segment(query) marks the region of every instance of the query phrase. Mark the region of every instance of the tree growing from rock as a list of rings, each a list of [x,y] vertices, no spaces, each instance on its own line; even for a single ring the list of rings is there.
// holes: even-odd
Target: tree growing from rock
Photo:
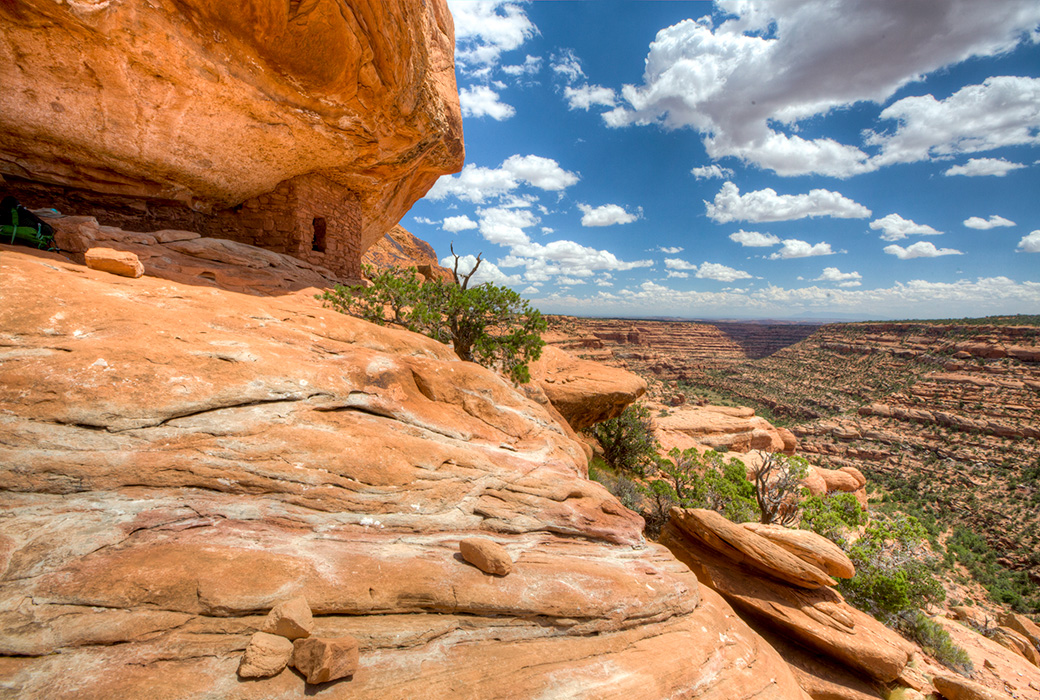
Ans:
[[[735,522],[743,522],[755,519],[758,515],[753,484],[748,480],[744,464],[736,459],[725,459],[716,451],[710,449],[701,454],[695,447],[684,450],[673,448],[666,458],[658,458],[656,465],[658,469],[657,475],[640,485],[640,491],[649,503],[649,512],[644,512],[648,534],[654,538],[668,518],[668,512],[672,506],[712,509]]]
[[[658,444],[653,431],[653,421],[649,410],[644,404],[634,403],[625,408],[619,416],[599,423],[591,427],[590,431],[599,441],[604,451],[604,459],[613,468],[643,475],[648,467],[655,463]]]
[[[487,282],[470,288],[470,283],[482,260],[478,254],[474,267],[467,273],[458,272],[459,256],[452,250],[455,260],[452,282],[425,279],[409,268],[392,267],[382,271],[366,265],[365,272],[372,286],[337,286],[317,296],[326,306],[380,325],[392,325],[423,334],[451,346],[460,359],[499,370],[515,382],[524,384],[531,379],[527,363],[539,359],[544,343],[541,336],[547,324],[540,312],[513,290]]]
[[[804,488],[802,484],[808,469],[808,462],[800,457],[768,453],[754,470],[754,492],[760,514],[759,522],[767,524],[773,523],[786,526],[792,526],[797,522],[799,514],[798,504]]]

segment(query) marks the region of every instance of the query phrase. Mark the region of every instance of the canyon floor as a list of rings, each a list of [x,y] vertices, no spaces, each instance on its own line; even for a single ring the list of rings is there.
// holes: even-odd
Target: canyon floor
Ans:
[[[870,497],[878,507],[899,509],[917,515],[931,528],[936,540],[951,545],[963,587],[950,586],[965,595],[980,595],[968,572],[997,603],[1036,613],[1040,606],[1040,451],[1040,328],[1035,317],[972,320],[834,324],[712,323],[559,317],[551,317],[548,341],[577,355],[631,370],[649,380],[652,398],[667,405],[706,403],[750,406],[775,424],[790,429],[798,438],[797,452],[823,468],[850,466],[861,469],[875,489]]]

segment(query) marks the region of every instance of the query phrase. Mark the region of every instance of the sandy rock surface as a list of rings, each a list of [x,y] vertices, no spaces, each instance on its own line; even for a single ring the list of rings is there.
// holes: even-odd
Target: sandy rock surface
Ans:
[[[377,241],[442,174],[461,169],[463,154],[461,117],[454,72],[454,23],[444,0],[368,2],[321,0],[300,4],[253,0],[55,3],[50,0],[30,0],[0,7],[0,116],[0,171],[15,176],[106,193],[179,201],[201,209],[230,207],[298,176],[315,172],[356,195],[362,210],[362,249]]]
[[[306,682],[294,671],[243,684],[236,675],[243,651],[274,605],[304,595],[314,614],[312,637],[355,637],[362,660],[353,676],[322,688],[326,698],[489,698],[584,697],[805,698],[783,660],[663,547],[643,542],[641,520],[585,475],[585,453],[550,413],[477,364],[459,362],[448,348],[424,337],[367,324],[320,307],[311,290],[264,298],[152,277],[129,279],[93,271],[49,253],[0,248],[0,570],[0,689],[23,700],[78,698],[299,698]],[[457,559],[459,539],[482,534],[507,542],[517,565],[509,577],[491,577]]]
[[[677,440],[671,439],[667,436],[674,433],[711,447],[724,447],[730,450],[743,453],[752,450],[761,450],[769,452],[782,452],[793,449],[793,443],[788,431],[783,435],[767,420],[754,415],[753,409],[718,406],[682,406],[668,411],[668,415],[655,418],[655,424],[658,432],[663,434],[662,441],[671,444],[678,444]]]
[[[616,417],[646,391],[646,381],[629,371],[575,358],[557,347],[545,346],[540,359],[529,365],[533,384],[542,390],[552,404],[564,417],[574,430],[579,431],[601,421]]]

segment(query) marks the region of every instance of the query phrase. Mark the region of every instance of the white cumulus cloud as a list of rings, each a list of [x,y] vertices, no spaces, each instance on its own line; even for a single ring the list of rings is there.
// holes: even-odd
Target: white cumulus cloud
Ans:
[[[1030,233],[1021,239],[1016,249],[1023,252],[1030,253],[1040,253],[1040,230],[1035,230]]]
[[[696,273],[696,278],[708,279],[725,282],[731,282],[742,279],[749,279],[753,276],[745,271],[740,270],[721,264],[716,263],[704,262],[699,267]]]
[[[950,248],[945,248],[937,249],[933,243],[925,241],[919,241],[905,248],[895,244],[887,246],[883,249],[885,253],[896,256],[898,259],[905,260],[923,257],[936,257],[948,255],[959,255],[963,254],[961,251]]]
[[[697,266],[684,260],[675,258],[665,258],[664,263],[666,268],[674,270],[696,270]]]
[[[479,85],[471,88],[462,88],[459,92],[459,97],[462,114],[466,117],[482,117],[487,116],[498,121],[502,121],[515,115],[515,109],[511,106],[500,101],[498,93],[486,86]]]
[[[491,66],[498,63],[501,53],[518,48],[529,38],[537,33],[537,29],[518,3],[501,0],[487,0],[480,2],[465,0],[449,0],[448,4],[454,20],[456,46],[455,61],[465,69],[475,66]]]
[[[971,217],[963,221],[963,225],[969,228],[981,230],[987,230],[998,227],[1012,227],[1016,225],[1015,222],[1009,220],[1003,217],[996,215],[992,215],[987,219],[975,216]]]
[[[597,85],[590,85],[586,84],[579,87],[565,87],[564,96],[570,110],[581,109],[587,111],[594,105],[609,107],[614,107],[616,103],[616,95],[613,89]]]
[[[792,133],[803,120],[866,100],[881,104],[902,87],[938,69],[977,56],[999,55],[1028,40],[1040,21],[1040,5],[1032,0],[945,0],[938,2],[835,0],[736,0],[719,4],[725,12],[695,20],[686,20],[661,30],[650,45],[641,85],[625,85],[621,92],[626,103],[602,115],[609,127],[657,123],[669,128],[691,128],[701,133],[710,158],[732,156],[782,175],[819,174],[844,177],[876,169],[886,161],[874,159],[860,144],[845,144],[829,138],[807,139]],[[871,144],[882,146],[888,162],[911,157],[923,158],[944,148],[940,143],[910,144],[909,131]],[[957,150],[968,151],[970,139],[987,142],[991,132],[1015,130],[969,120],[962,130],[964,141],[950,133]],[[908,127],[924,114],[909,114],[903,100],[886,118],[905,118]],[[992,142],[1008,142],[1003,134]],[[947,136],[940,131],[933,140]]]
[[[749,192],[742,195],[734,183],[727,181],[716,195],[713,202],[705,202],[707,215],[719,224],[734,221],[767,222],[793,220],[809,217],[864,218],[871,215],[870,209],[836,192],[823,189],[812,189],[807,194],[781,195],[771,188]]]
[[[871,222],[869,226],[872,230],[882,230],[881,239],[885,241],[894,241],[903,239],[910,235],[940,235],[944,232],[939,231],[928,225],[918,224],[911,220],[905,219],[898,214],[893,213]]]
[[[932,157],[984,151],[1006,146],[1040,144],[1040,78],[1008,76],[989,77],[980,85],[966,86],[944,100],[937,100],[931,95],[907,97],[897,101],[881,112],[880,118],[895,120],[898,126],[893,133],[868,133],[865,143],[882,148],[874,162],[883,165],[924,160]]]
[[[681,252],[685,249],[683,247],[675,246],[659,246],[647,252],[661,252],[667,254],[676,254]]]
[[[512,155],[497,168],[489,168],[468,163],[458,175],[441,177],[426,195],[429,199],[438,200],[451,196],[474,203],[482,203],[491,198],[506,195],[523,183],[548,191],[560,191],[578,182],[579,176],[560,167],[555,160],[534,155]]]
[[[442,229],[451,232],[457,232],[477,228],[478,224],[465,215],[446,217],[442,223]]]
[[[729,239],[740,244],[742,247],[770,247],[778,244],[781,242],[780,238],[773,234],[757,232],[758,231],[744,231],[742,229],[729,235]]]
[[[810,244],[804,241],[796,239],[784,239],[781,249],[769,256],[770,259],[788,259],[832,255],[834,252],[829,243],[822,242],[815,244]]]
[[[1010,171],[1027,167],[1023,164],[1000,158],[970,158],[965,165],[952,166],[943,173],[947,176],[961,175],[966,176],[992,176],[1003,177]]]
[[[639,219],[642,214],[641,208],[635,213],[630,213],[620,206],[615,204],[607,204],[595,208],[580,202],[577,207],[583,212],[581,223],[583,227],[599,227],[630,223]]]
[[[862,277],[860,273],[854,271],[846,273],[842,272],[837,267],[825,267],[820,276],[813,281],[837,282],[842,283],[851,282],[855,281],[858,285]]]

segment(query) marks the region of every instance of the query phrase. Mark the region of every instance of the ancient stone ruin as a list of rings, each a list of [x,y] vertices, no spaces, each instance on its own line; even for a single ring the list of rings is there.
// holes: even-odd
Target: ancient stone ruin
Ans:
[[[185,230],[263,247],[329,269],[341,278],[358,277],[362,252],[380,239],[442,175],[460,170],[464,155],[460,109],[454,75],[454,25],[444,2],[342,3],[332,0],[297,3],[210,1],[140,3],[126,2],[56,4],[47,0],[0,5],[0,47],[18,47],[16,53],[0,48],[0,189],[31,208],[54,208],[67,215],[95,216],[99,224],[129,231]]]

